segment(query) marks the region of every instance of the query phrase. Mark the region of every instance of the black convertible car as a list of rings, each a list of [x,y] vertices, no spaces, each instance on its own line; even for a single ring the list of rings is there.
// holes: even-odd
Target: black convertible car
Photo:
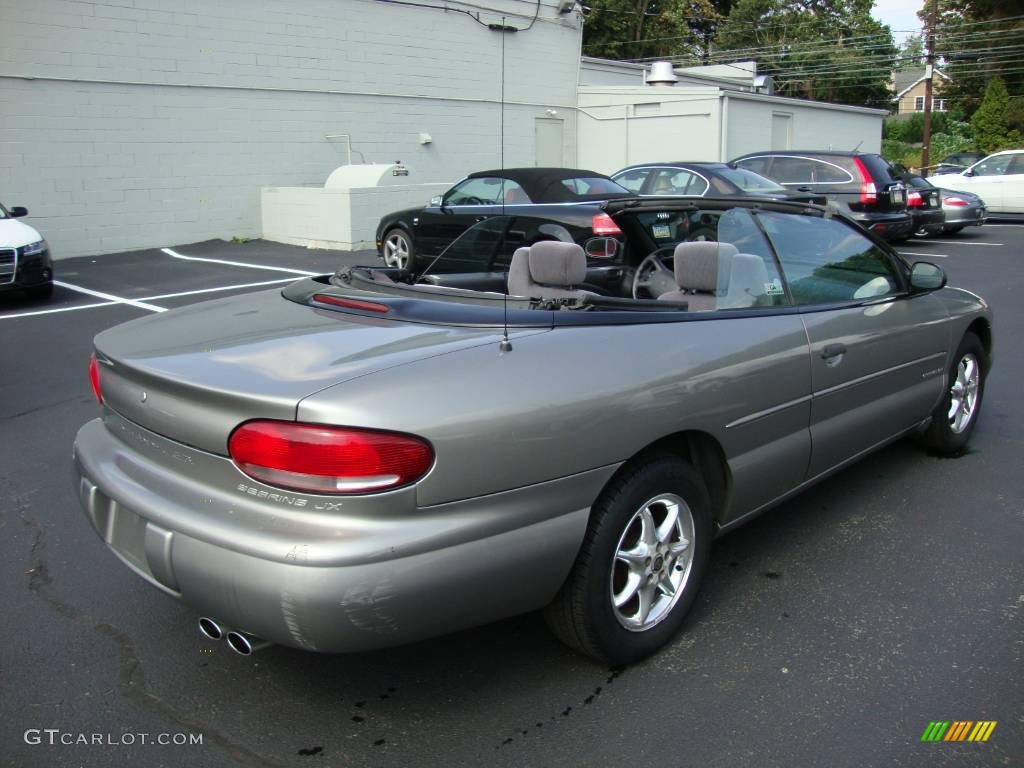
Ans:
[[[542,240],[576,241],[591,255],[603,257],[613,256],[620,230],[598,204],[611,198],[628,197],[631,193],[606,176],[588,170],[557,168],[516,168],[476,172],[458,182],[442,196],[434,197],[427,206],[403,210],[384,216],[377,227],[376,242],[378,251],[387,266],[415,269],[424,267],[472,225],[494,215],[515,216],[515,222],[505,237],[499,260],[507,265],[515,249]]]

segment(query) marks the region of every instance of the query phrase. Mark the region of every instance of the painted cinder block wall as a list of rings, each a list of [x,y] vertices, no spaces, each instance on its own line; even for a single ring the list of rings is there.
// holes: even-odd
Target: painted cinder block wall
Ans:
[[[235,236],[259,236],[261,186],[322,185],[330,171],[348,160],[343,139],[325,139],[326,134],[351,134],[354,162],[404,162],[416,183],[453,181],[469,171],[490,167],[534,164],[534,119],[556,117],[564,121],[565,164],[575,161],[574,111],[580,52],[580,20],[575,14],[559,15],[553,0],[541,0],[538,20],[531,29],[511,34],[488,30],[489,22],[526,28],[537,5],[517,0],[490,0],[486,5],[499,11],[470,15],[367,0],[294,0],[285,4],[243,0],[112,0],[106,3],[59,0],[0,0],[0,202],[28,206],[33,224],[45,234],[58,258]],[[505,56],[503,146],[500,98],[502,42]],[[427,132],[434,141],[421,145],[418,134]]]

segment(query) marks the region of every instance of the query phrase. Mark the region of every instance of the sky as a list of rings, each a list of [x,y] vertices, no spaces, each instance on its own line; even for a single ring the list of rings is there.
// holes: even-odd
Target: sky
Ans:
[[[876,19],[888,25],[893,31],[893,36],[897,45],[901,44],[910,33],[896,30],[920,30],[922,25],[916,14],[924,4],[924,0],[875,0],[872,16]]]

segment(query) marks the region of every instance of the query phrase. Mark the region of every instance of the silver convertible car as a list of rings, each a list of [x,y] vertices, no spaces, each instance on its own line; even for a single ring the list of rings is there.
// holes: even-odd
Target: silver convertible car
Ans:
[[[74,447],[76,482],[89,522],[118,558],[141,578],[196,609],[201,631],[245,654],[267,642],[320,652],[350,652],[396,645],[542,608],[555,635],[584,654],[613,663],[629,663],[656,651],[680,629],[707,569],[713,539],[891,441],[914,433],[932,453],[962,453],[978,417],[992,352],[991,316],[981,297],[947,286],[942,269],[927,263],[909,264],[882,242],[842,216],[812,205],[745,199],[629,198],[606,203],[607,233],[582,245],[557,239],[526,242],[516,216],[494,216],[475,225],[420,273],[358,266],[268,291],[203,303],[133,321],[97,335],[89,374],[103,414],[80,429]]]

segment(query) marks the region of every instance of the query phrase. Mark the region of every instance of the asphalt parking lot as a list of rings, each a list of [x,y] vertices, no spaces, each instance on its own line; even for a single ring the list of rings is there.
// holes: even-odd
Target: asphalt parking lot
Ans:
[[[203,243],[56,263],[59,286],[47,303],[0,296],[0,582],[5,610],[0,637],[0,764],[16,766],[615,766],[640,763],[675,766],[1018,766],[1024,753],[1024,475],[1021,458],[1024,447],[1024,302],[1024,223],[1004,222],[946,238],[906,243],[900,251],[946,268],[951,284],[975,290],[995,309],[995,363],[970,451],[958,460],[928,457],[911,441],[896,443],[718,541],[705,586],[682,633],[663,652],[634,668],[609,670],[571,653],[550,637],[538,616],[526,616],[413,646],[355,656],[322,656],[272,646],[248,660],[198,635],[194,613],[133,576],[92,533],[69,482],[71,445],[77,428],[98,414],[85,371],[93,335],[107,327],[147,314],[239,292],[271,289],[299,276],[375,259],[371,253],[339,254],[264,243]],[[999,723],[986,743],[922,743],[919,737],[932,720],[993,720]],[[27,744],[28,729],[104,735],[104,743]],[[142,744],[142,734],[202,734],[202,745]]]

